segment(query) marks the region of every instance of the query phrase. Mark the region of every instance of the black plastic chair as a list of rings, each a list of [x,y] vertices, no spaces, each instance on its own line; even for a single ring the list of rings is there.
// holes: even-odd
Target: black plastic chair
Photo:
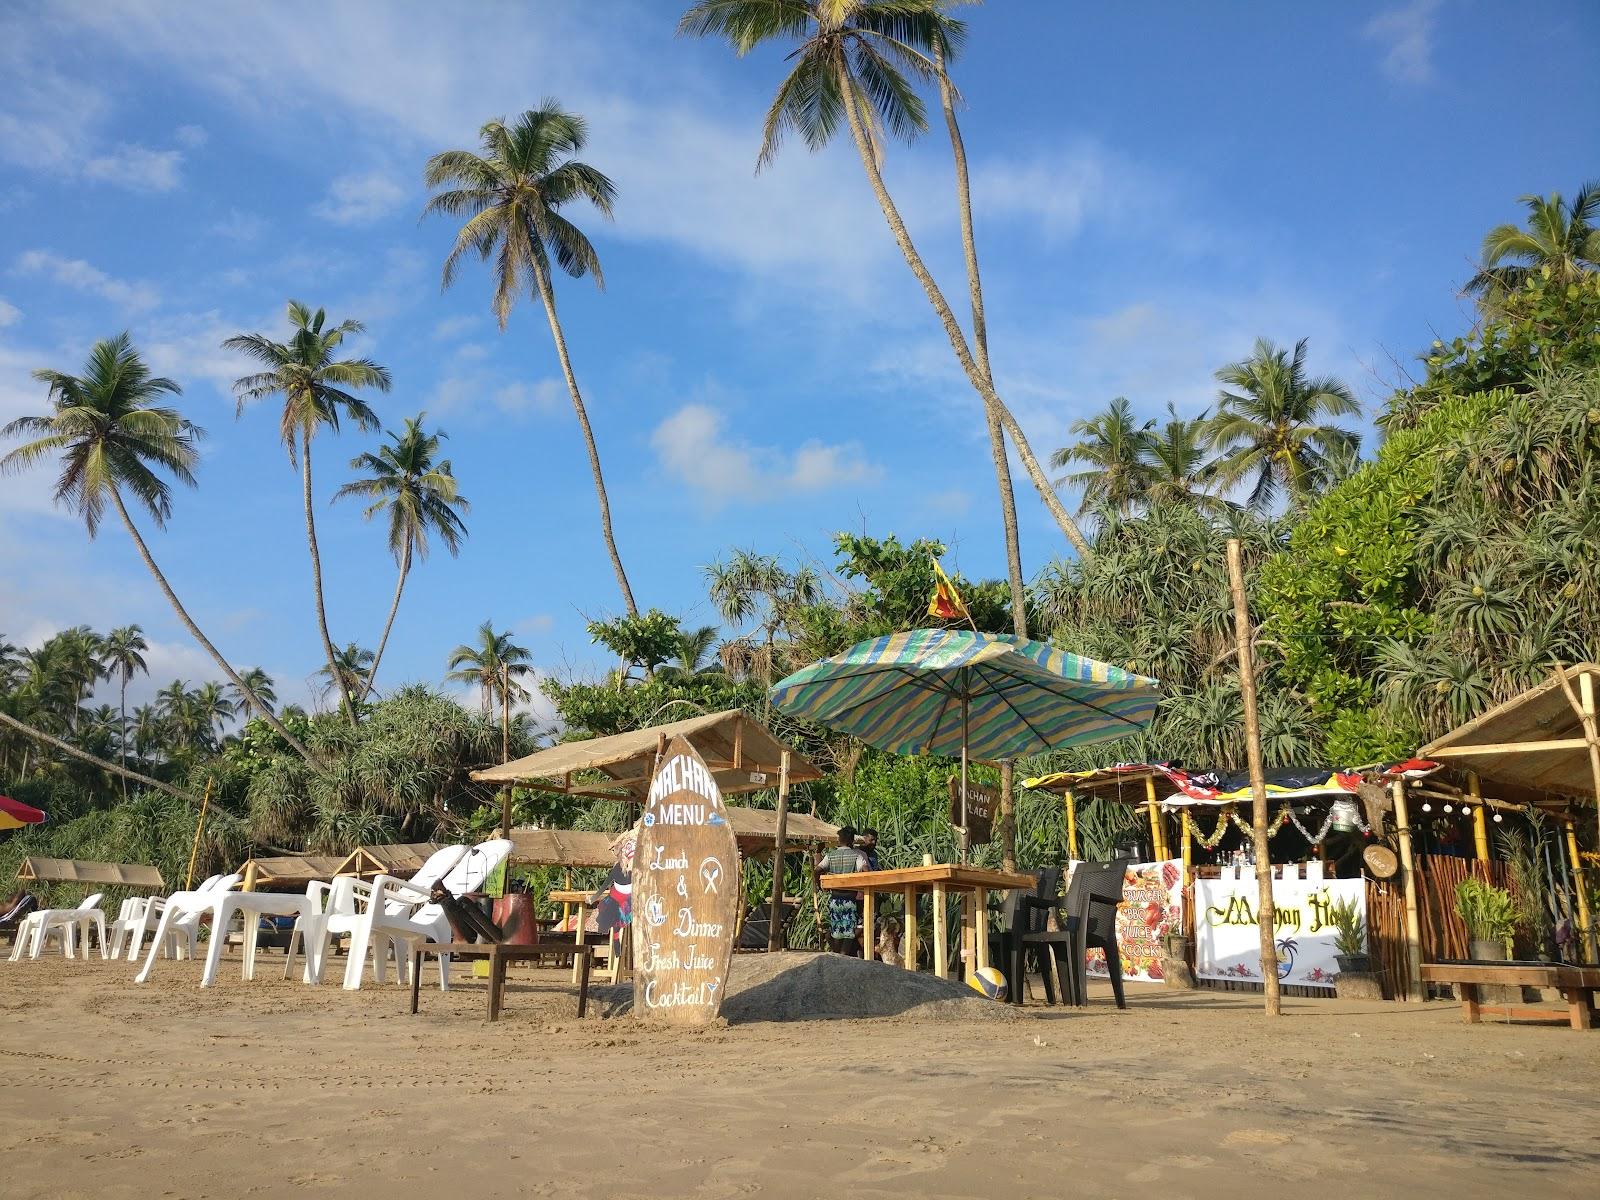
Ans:
[[[1008,894],[1004,907],[1006,930],[991,935],[991,960],[1001,965],[1008,981],[1008,997],[1013,1004],[1022,1005],[1028,961],[1031,956],[1040,975],[1047,1003],[1057,1004],[1052,969],[1052,962],[1063,979],[1063,1004],[1081,988],[1081,953],[1074,960],[1074,950],[1077,944],[1077,918],[1061,913],[1059,892],[1061,871],[1057,868],[1048,868],[1038,873],[1033,893],[1017,890]],[[1059,928],[1049,929],[1049,915],[1053,910],[1059,914]]]
[[[1077,966],[1072,1003],[1079,1006],[1087,1005],[1087,991],[1082,966],[1086,950],[1092,946],[1105,952],[1107,969],[1117,1007],[1123,1010],[1127,1007],[1122,976],[1120,952],[1116,936],[1116,911],[1121,900],[1125,871],[1133,859],[1118,859],[1103,863],[1083,862],[1075,868],[1065,897],[1061,903],[1062,925],[1072,924],[1077,942],[1072,958]]]

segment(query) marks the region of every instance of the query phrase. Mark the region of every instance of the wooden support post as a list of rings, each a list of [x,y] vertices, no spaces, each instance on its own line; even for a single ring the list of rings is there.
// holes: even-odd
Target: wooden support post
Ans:
[[[501,819],[502,837],[509,838],[512,827],[513,815],[513,788],[509,785],[503,790]]]
[[[908,970],[915,971],[918,965],[918,954],[917,897],[915,889],[908,886],[903,892],[904,906],[904,915],[901,948],[902,965]]]
[[[1182,861],[1183,875],[1183,884],[1186,888],[1192,880],[1192,827],[1189,813],[1185,809],[1181,814]]]
[[[1260,929],[1260,959],[1266,1016],[1281,1015],[1281,993],[1275,939],[1275,915],[1267,822],[1267,799],[1261,750],[1252,635],[1244,578],[1241,543],[1236,539],[1228,539],[1226,550],[1234,614],[1236,651],[1244,713],[1246,752],[1252,791],[1253,828],[1258,888],[1258,922]]]
[[[240,888],[242,892],[253,892],[256,887],[258,868],[253,856],[246,864]],[[214,931],[212,936],[221,936]]]
[[[948,974],[948,929],[946,907],[946,895],[944,887],[936,884],[932,889],[933,909],[932,923],[934,944],[933,951],[934,974],[944,979]]]
[[[875,919],[876,915],[876,890],[866,888],[862,893],[862,956],[867,961],[873,961],[876,953]]]
[[[986,889],[979,888],[975,892],[975,947],[976,967],[980,970],[989,966],[988,893]]]
[[[1153,776],[1147,776],[1144,782],[1149,822],[1151,833],[1151,847],[1154,858],[1159,861],[1167,858],[1164,832],[1162,828],[1160,812],[1157,802]]]
[[[1587,875],[1583,866],[1576,838],[1574,818],[1569,817],[1564,820],[1566,845],[1576,894],[1581,943],[1585,945],[1590,962],[1600,961],[1596,954],[1596,936],[1587,894]]]
[[[999,823],[1002,857],[1002,869],[1008,872],[1016,872],[1016,833],[1014,779],[1014,765],[1009,759],[1000,763]]]
[[[973,890],[963,890],[960,895],[962,917],[961,922],[961,960],[957,972],[957,980],[963,980],[977,967],[977,952],[976,948],[977,930],[976,896]]]
[[[1586,670],[1580,677],[1581,712],[1591,769],[1591,780],[1596,800],[1597,820],[1600,820],[1600,722],[1597,718],[1594,675]]]
[[[1069,857],[1071,861],[1078,861],[1080,857],[1076,824],[1075,797],[1073,792],[1069,789],[1064,792],[1064,804],[1065,808]]]
[[[1467,772],[1468,790],[1473,802],[1473,827],[1476,857],[1478,862],[1485,863],[1490,862],[1487,825],[1487,814],[1484,806],[1479,777],[1476,772]]]
[[[1405,783],[1402,778],[1391,782],[1391,791],[1403,876],[1408,972],[1406,995],[1411,999],[1425,999],[1421,978],[1421,939],[1417,887]]]
[[[208,806],[214,780],[208,776],[207,784],[202,799],[202,803],[197,823],[185,879],[184,890],[190,890],[193,885],[193,879],[199,847],[206,820]]]
[[[791,752],[786,749],[781,752],[773,861],[773,877],[770,906],[768,950],[775,953],[784,949],[783,909],[784,891],[784,872]]]

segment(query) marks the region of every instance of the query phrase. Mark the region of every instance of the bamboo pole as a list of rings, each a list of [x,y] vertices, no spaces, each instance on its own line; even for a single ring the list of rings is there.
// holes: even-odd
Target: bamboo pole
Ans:
[[[1169,857],[1152,775],[1144,779],[1147,808],[1152,840],[1151,846],[1154,857],[1157,861],[1164,861]]]
[[[1468,772],[1467,776],[1469,793],[1473,803],[1473,826],[1476,856],[1479,863],[1486,863],[1490,861],[1487,826],[1488,822],[1482,795],[1479,777],[1476,772]]]
[[[1182,862],[1184,887],[1187,887],[1192,880],[1192,829],[1189,812],[1185,810],[1181,814]]]
[[[213,781],[209,776],[203,796],[185,879],[184,891],[192,888],[194,872],[201,838],[206,819],[210,795],[212,790]]]
[[[1587,884],[1586,870],[1583,866],[1575,834],[1575,820],[1569,817],[1564,820],[1565,838],[1577,899],[1577,904],[1581,935],[1591,961],[1600,961],[1596,954],[1596,939],[1586,890]]]
[[[1267,823],[1267,798],[1262,760],[1250,620],[1245,588],[1241,545],[1238,539],[1228,539],[1227,558],[1234,613],[1236,652],[1244,711],[1246,752],[1252,791],[1253,829],[1258,889],[1258,912],[1265,1013],[1269,1016],[1281,1016],[1281,994],[1275,939],[1275,914]]]
[[[1015,872],[1017,868],[1016,857],[1014,777],[1014,767],[1010,759],[1000,762],[1000,791],[999,804],[1000,832],[1002,856],[1002,869],[1008,872]]]
[[[775,953],[784,949],[783,927],[784,869],[791,757],[790,749],[781,751],[773,862],[773,877],[769,918],[768,951]]]
[[[1066,818],[1069,861],[1079,861],[1080,857],[1076,823],[1075,798],[1074,793],[1068,788],[1063,794]]]
[[[1402,867],[1408,964],[1407,998],[1420,1000],[1425,999],[1421,979],[1421,937],[1415,869],[1405,783],[1402,778],[1391,782],[1391,793]]]

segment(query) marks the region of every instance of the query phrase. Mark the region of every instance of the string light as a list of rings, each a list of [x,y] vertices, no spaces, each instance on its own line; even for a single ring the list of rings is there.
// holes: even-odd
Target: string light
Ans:
[[[1453,806],[1450,804],[1445,804],[1443,807],[1443,813],[1450,814],[1453,810]]]
[[[1496,811],[1493,815],[1493,821],[1497,823],[1501,823],[1503,819],[1502,814]]]
[[[1432,807],[1430,803],[1425,801],[1421,806],[1421,810],[1425,813],[1431,812]]]

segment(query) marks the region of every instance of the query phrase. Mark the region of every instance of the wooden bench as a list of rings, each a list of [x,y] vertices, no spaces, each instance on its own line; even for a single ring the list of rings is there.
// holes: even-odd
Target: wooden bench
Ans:
[[[459,942],[419,944],[413,952],[411,983],[411,1014],[418,1012],[423,959],[425,955],[449,955],[453,958],[470,960],[483,959],[489,962],[488,1021],[499,1020],[508,963],[516,961],[529,961],[555,954],[570,955],[575,958],[578,992],[576,1015],[580,1018],[586,1015],[588,987],[594,948],[565,938],[542,938],[532,943],[489,943]]]
[[[1463,1002],[1464,1018],[1468,1023],[1479,1023],[1483,1014],[1530,1020],[1560,1020],[1564,1014],[1545,1008],[1481,1004],[1478,997],[1479,986],[1526,986],[1558,989],[1567,1000],[1566,1017],[1574,1029],[1584,1030],[1594,1028],[1596,1013],[1592,994],[1600,990],[1600,968],[1550,964],[1514,963],[1503,964],[1477,963],[1438,963],[1421,965],[1421,977],[1424,982],[1447,983],[1459,987]]]

